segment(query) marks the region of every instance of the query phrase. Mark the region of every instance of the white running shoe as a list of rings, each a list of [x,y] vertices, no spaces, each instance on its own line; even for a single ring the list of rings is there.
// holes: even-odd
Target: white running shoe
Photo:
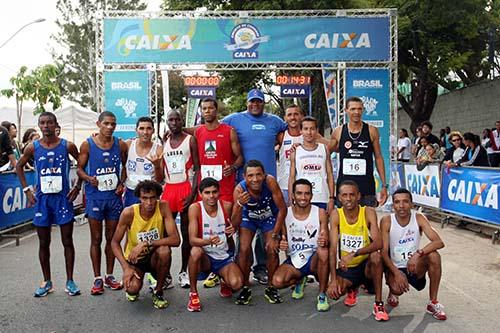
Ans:
[[[189,276],[188,276],[187,272],[180,272],[179,277],[178,275],[178,280],[181,287],[182,288],[189,288],[190,286],[189,280]]]

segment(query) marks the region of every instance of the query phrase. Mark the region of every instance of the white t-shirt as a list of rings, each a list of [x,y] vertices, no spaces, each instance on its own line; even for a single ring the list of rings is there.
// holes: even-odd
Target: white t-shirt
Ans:
[[[411,157],[411,141],[408,137],[398,138],[398,152],[400,148],[404,147],[404,150],[400,153],[398,155],[398,159],[402,159],[409,160]]]

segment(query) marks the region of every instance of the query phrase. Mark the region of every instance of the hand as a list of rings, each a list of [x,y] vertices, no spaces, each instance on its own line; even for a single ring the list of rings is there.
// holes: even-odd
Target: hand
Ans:
[[[162,153],[157,155],[156,153],[153,153],[148,156],[146,156],[146,159],[150,161],[154,166],[155,168],[159,168],[161,167],[161,163],[163,159],[164,154],[162,151]]]
[[[76,186],[74,186],[69,192],[67,196],[70,202],[73,202],[77,197],[80,191],[80,188]]]
[[[335,299],[336,301],[342,294],[342,290],[341,285],[338,284],[337,279],[332,279],[327,289],[327,295],[331,298]]]
[[[222,241],[218,235],[214,235],[216,236],[210,236],[209,241],[211,246],[216,246],[222,244]]]
[[[136,264],[138,261],[138,259],[141,254],[147,247],[147,243],[145,242],[141,242],[133,248],[130,253],[128,259],[131,263]]]
[[[96,176],[89,177],[91,176],[89,176],[86,180],[88,183],[95,187],[98,187],[98,181],[96,177]]]
[[[417,272],[417,263],[420,257],[420,254],[416,253],[414,253],[410,258],[407,263],[407,269],[408,273],[412,274],[416,274]]]
[[[117,185],[115,192],[118,196],[121,196],[123,194],[124,190],[124,185],[120,183],[120,184]]]
[[[290,153],[292,153],[296,151],[296,148],[302,145],[301,143],[294,143],[290,148]]]
[[[238,195],[238,199],[237,199],[240,204],[243,205],[247,204],[250,200],[250,194],[246,191],[244,192],[243,192]]]
[[[222,170],[223,176],[223,177],[227,177],[234,173],[236,171],[234,166],[232,165],[227,164],[226,160],[225,162],[224,160],[224,165]]]
[[[231,237],[235,232],[235,228],[230,224],[229,225],[225,227],[225,234],[228,236],[226,237]]]
[[[319,247],[324,247],[328,246],[328,238],[325,230],[322,230],[319,235],[318,240],[317,238],[317,243]]]
[[[135,277],[140,280],[140,276],[139,275],[133,267],[129,265],[127,265],[127,266],[124,270],[122,279],[125,287],[127,289],[129,288],[132,281],[133,277]]]
[[[347,271],[348,267],[348,264],[352,261],[354,257],[354,253],[352,252],[346,255],[341,257],[340,261],[340,265],[339,265],[341,270],[343,271]]]
[[[409,290],[409,284],[407,280],[406,275],[402,272],[398,270],[396,271],[398,272],[393,273],[394,277],[394,282],[397,288],[402,291],[404,292],[408,292]]]
[[[31,207],[35,205],[36,201],[35,195],[31,189],[30,189],[26,191],[26,195],[28,200],[27,207]]]
[[[388,196],[387,189],[384,184],[380,193],[379,206],[380,206],[384,205],[387,200]]]
[[[286,238],[284,234],[283,236],[282,234],[281,239],[279,243],[279,250],[283,251],[287,251],[288,249],[288,243]]]

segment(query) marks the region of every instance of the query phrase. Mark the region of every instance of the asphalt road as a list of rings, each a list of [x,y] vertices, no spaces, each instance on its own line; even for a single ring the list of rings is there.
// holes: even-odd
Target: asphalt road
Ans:
[[[76,252],[75,279],[82,291],[82,296],[70,297],[64,293],[65,277],[62,250],[58,228],[53,228],[52,253],[52,274],[56,291],[47,297],[38,299],[31,296],[42,277],[37,255],[38,240],[36,236],[23,239],[20,246],[5,244],[0,248],[0,332],[200,332],[329,332],[333,331],[358,332],[458,332],[497,331],[500,305],[500,245],[492,245],[490,239],[452,226],[442,229],[435,223],[446,245],[441,252],[443,260],[443,276],[439,300],[445,305],[448,321],[440,322],[424,312],[428,296],[428,287],[421,292],[412,291],[401,298],[399,307],[390,310],[390,322],[377,323],[371,315],[373,296],[361,293],[357,307],[346,308],[341,301],[333,302],[329,312],[319,313],[315,310],[317,287],[316,283],[307,285],[305,299],[298,301],[292,300],[290,290],[281,291],[285,300],[284,304],[270,305],[263,299],[263,286],[253,286],[253,303],[249,306],[235,306],[232,299],[223,299],[218,296],[218,288],[210,289],[199,288],[203,311],[199,313],[191,313],[186,310],[188,290],[177,287],[166,292],[170,305],[166,310],[154,309],[147,288],[143,288],[140,298],[135,304],[127,302],[123,291],[107,291],[101,296],[91,296],[89,292],[92,281],[92,274],[89,255],[89,234],[88,225],[76,226],[74,234]],[[180,251],[175,249],[172,272],[176,277],[180,262]],[[121,277],[121,270],[118,264],[115,269],[117,277]],[[383,295],[387,297],[387,287]]]

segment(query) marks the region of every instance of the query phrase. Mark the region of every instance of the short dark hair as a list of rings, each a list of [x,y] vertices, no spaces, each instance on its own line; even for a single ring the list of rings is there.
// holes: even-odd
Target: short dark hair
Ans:
[[[409,136],[408,133],[407,129],[403,128],[399,129],[404,133],[405,137],[408,137]]]
[[[218,181],[213,178],[209,177],[207,177],[200,181],[198,188],[199,188],[199,192],[202,193],[204,189],[214,186],[215,187],[216,187],[218,191],[220,188]]]
[[[479,146],[481,143],[481,141],[478,135],[474,135],[476,134],[469,132],[467,132],[463,134],[463,139],[466,140],[473,142],[475,146]]]
[[[352,102],[362,103],[363,105],[363,103],[362,99],[356,96],[351,96],[353,97],[349,97],[346,101],[346,108],[350,107],[349,106],[349,103]]]
[[[39,121],[41,117],[47,116],[53,119],[53,121],[57,124],[58,124],[56,115],[54,113],[47,111],[42,112],[39,116],[38,119],[38,121]]]
[[[309,187],[312,193],[312,184],[309,180],[302,178],[300,178],[295,181],[292,186],[292,193],[295,193],[297,185],[305,185],[309,186]]]
[[[109,111],[104,111],[100,113],[98,117],[98,121],[101,122],[103,121],[105,117],[111,117],[115,119],[116,121],[116,115]]]
[[[406,194],[410,197],[410,201],[413,202],[412,193],[408,190],[405,188],[398,188],[392,195],[392,199],[394,200],[395,195],[400,194]]]
[[[285,108],[285,112],[286,114],[286,110],[293,108],[297,108],[302,115],[304,114],[302,109],[299,105],[295,104],[292,104],[288,106]]]
[[[141,117],[137,120],[136,125],[136,129],[138,128],[140,123],[143,122],[149,122],[152,126],[154,129],[154,123],[151,117],[143,116],[145,117]]]
[[[302,124],[305,122],[314,122],[316,129],[318,126],[317,127],[317,122],[316,118],[315,118],[311,116],[307,116],[303,118],[301,124],[301,130],[302,128]]]
[[[243,170],[244,174],[246,174],[248,168],[251,167],[260,167],[263,173],[265,173],[264,167],[262,163],[263,162],[261,162],[257,160],[250,160],[244,165]]]
[[[150,180],[143,180],[138,183],[134,191],[134,195],[138,198],[140,198],[141,191],[147,193],[151,192],[155,192],[156,197],[159,199],[161,195],[163,190],[161,185],[158,183],[154,181]]]
[[[9,129],[13,126],[16,127],[15,124],[8,121],[2,121],[1,124],[1,126],[5,127],[9,132],[11,130]]]
[[[340,194],[340,189],[345,186],[351,186],[355,187],[358,192],[359,192],[359,186],[355,181],[351,180],[343,180],[338,187],[338,190]]]
[[[218,109],[218,105],[217,101],[214,98],[208,97],[201,99],[200,106],[202,102],[203,103],[212,102],[216,109]]]
[[[433,126],[431,122],[427,120],[425,121],[423,121],[420,125],[421,127],[426,126],[428,126],[432,131],[433,127]]]

